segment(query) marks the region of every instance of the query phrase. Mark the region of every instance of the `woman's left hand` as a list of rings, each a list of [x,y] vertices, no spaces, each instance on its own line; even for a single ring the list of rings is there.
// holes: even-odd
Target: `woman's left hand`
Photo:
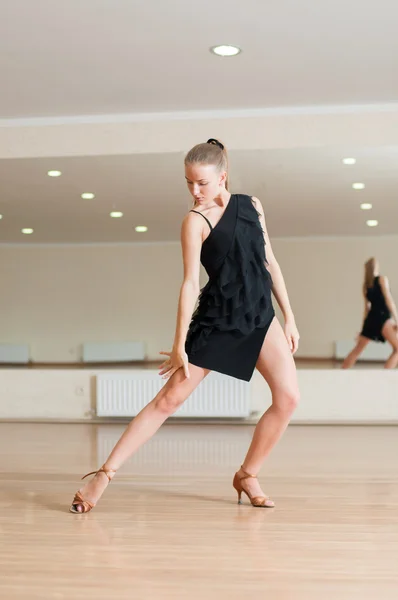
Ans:
[[[284,328],[284,332],[290,349],[292,354],[296,354],[294,353],[298,350],[300,336],[296,325],[294,321],[286,321]]]

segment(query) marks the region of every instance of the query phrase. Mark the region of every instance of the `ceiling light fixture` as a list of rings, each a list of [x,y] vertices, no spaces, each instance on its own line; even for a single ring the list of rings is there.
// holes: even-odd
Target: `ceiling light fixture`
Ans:
[[[369,220],[365,222],[367,223],[366,224],[370,227],[374,227],[378,225],[378,221],[376,220]]]
[[[62,175],[63,174],[59,171],[55,170],[48,171],[48,176],[53,177],[58,177]]]
[[[220,46],[215,46],[210,48],[210,51],[218,56],[226,57],[230,57],[235,56],[242,52],[242,51],[239,47],[230,45],[218,45]]]
[[[146,232],[148,231],[148,227],[144,226],[137,226],[136,228],[135,226],[135,231],[138,232]]]
[[[31,228],[24,228],[20,231],[24,234],[28,234],[26,235],[32,234],[34,230]]]
[[[95,198],[95,194],[91,193],[83,193],[82,195],[81,193],[81,198],[86,199],[91,199]]]
[[[351,185],[354,190],[363,190],[365,188],[365,184],[363,183],[355,183]]]
[[[364,210],[368,210],[372,209],[372,204],[368,203],[362,203],[360,206],[361,209]]]
[[[110,214],[111,217],[114,218],[121,218],[123,216],[123,212],[117,211],[112,211]]]
[[[4,216],[0,214],[0,221],[3,217]]]
[[[356,163],[356,159],[354,158],[344,158],[343,161],[344,164],[347,165],[355,165]]]

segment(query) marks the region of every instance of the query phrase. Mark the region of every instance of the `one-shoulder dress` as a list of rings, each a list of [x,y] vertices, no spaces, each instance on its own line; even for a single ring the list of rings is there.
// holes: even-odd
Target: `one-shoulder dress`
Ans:
[[[371,307],[367,316],[363,324],[361,335],[371,340],[384,343],[386,341],[382,333],[383,326],[387,320],[391,318],[391,314],[388,308],[380,285],[379,276],[376,276],[372,287],[368,288],[366,294],[367,300],[371,303]]]
[[[251,379],[267,332],[275,315],[271,297],[272,281],[267,265],[263,232],[258,213],[250,196],[241,194],[232,194],[221,218],[213,228],[202,212],[211,230],[201,247],[201,262],[209,278],[207,283],[201,290],[197,307],[192,317],[187,336],[185,347],[189,362],[194,365],[247,381]]]

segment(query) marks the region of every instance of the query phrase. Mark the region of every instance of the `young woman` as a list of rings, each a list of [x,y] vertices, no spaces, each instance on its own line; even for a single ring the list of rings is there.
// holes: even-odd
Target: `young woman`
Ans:
[[[219,141],[211,139],[192,148],[185,158],[185,178],[194,202],[193,208],[183,220],[181,234],[184,276],[179,298],[176,330],[172,351],[160,353],[168,356],[160,369],[160,374],[168,381],[153,400],[132,420],[101,469],[92,473],[96,476],[76,494],[70,510],[79,513],[91,510],[116,472],[131,455],[154,434],[167,418],[173,414],[207,375],[213,370],[247,381],[251,379],[254,369],[258,369],[272,390],[272,404],[258,422],[247,454],[233,481],[239,500],[243,491],[255,507],[273,507],[274,503],[263,492],[257,479],[257,474],[267,456],[286,428],[299,397],[295,366],[292,355],[297,350],[299,337],[281,270],[273,254],[268,236],[262,207],[259,200],[243,194],[231,194],[228,190],[228,163],[226,150]],[[275,317],[271,299],[271,290],[279,304],[285,321],[283,329]],[[200,261],[210,277],[200,293],[199,286]],[[198,309],[192,313],[199,295]],[[266,245],[268,262],[265,255]]]
[[[347,369],[354,365],[360,355],[371,340],[384,343],[387,340],[392,347],[392,352],[384,367],[388,369],[397,367],[398,361],[398,333],[397,328],[398,318],[397,309],[389,289],[389,283],[387,277],[379,275],[379,263],[375,258],[371,258],[365,264],[365,277],[363,287],[363,293],[365,305],[363,324],[362,330],[358,337],[356,345],[346,358],[342,364],[342,368]]]

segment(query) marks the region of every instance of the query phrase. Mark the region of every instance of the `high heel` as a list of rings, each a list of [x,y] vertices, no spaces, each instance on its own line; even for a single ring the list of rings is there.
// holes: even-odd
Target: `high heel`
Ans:
[[[96,504],[84,499],[80,491],[77,491],[75,495],[71,506],[69,510],[73,513],[77,514],[81,514],[86,513],[90,511],[94,508]],[[104,472],[110,483],[117,470],[110,469],[106,469],[104,464],[99,470],[91,472],[83,476],[82,480],[91,475],[95,475],[100,472]],[[81,511],[77,510],[78,505],[82,507]],[[112,477],[109,473],[113,473]]]
[[[257,479],[257,475],[252,475],[248,473],[241,466],[241,470],[244,474],[243,476],[239,476],[238,472],[236,472],[233,481],[233,486],[238,494],[238,504],[242,504],[241,496],[243,491],[247,495],[253,507],[273,508],[275,506],[272,500],[266,496],[259,496],[253,497],[243,488],[241,483],[244,479],[253,478]]]

